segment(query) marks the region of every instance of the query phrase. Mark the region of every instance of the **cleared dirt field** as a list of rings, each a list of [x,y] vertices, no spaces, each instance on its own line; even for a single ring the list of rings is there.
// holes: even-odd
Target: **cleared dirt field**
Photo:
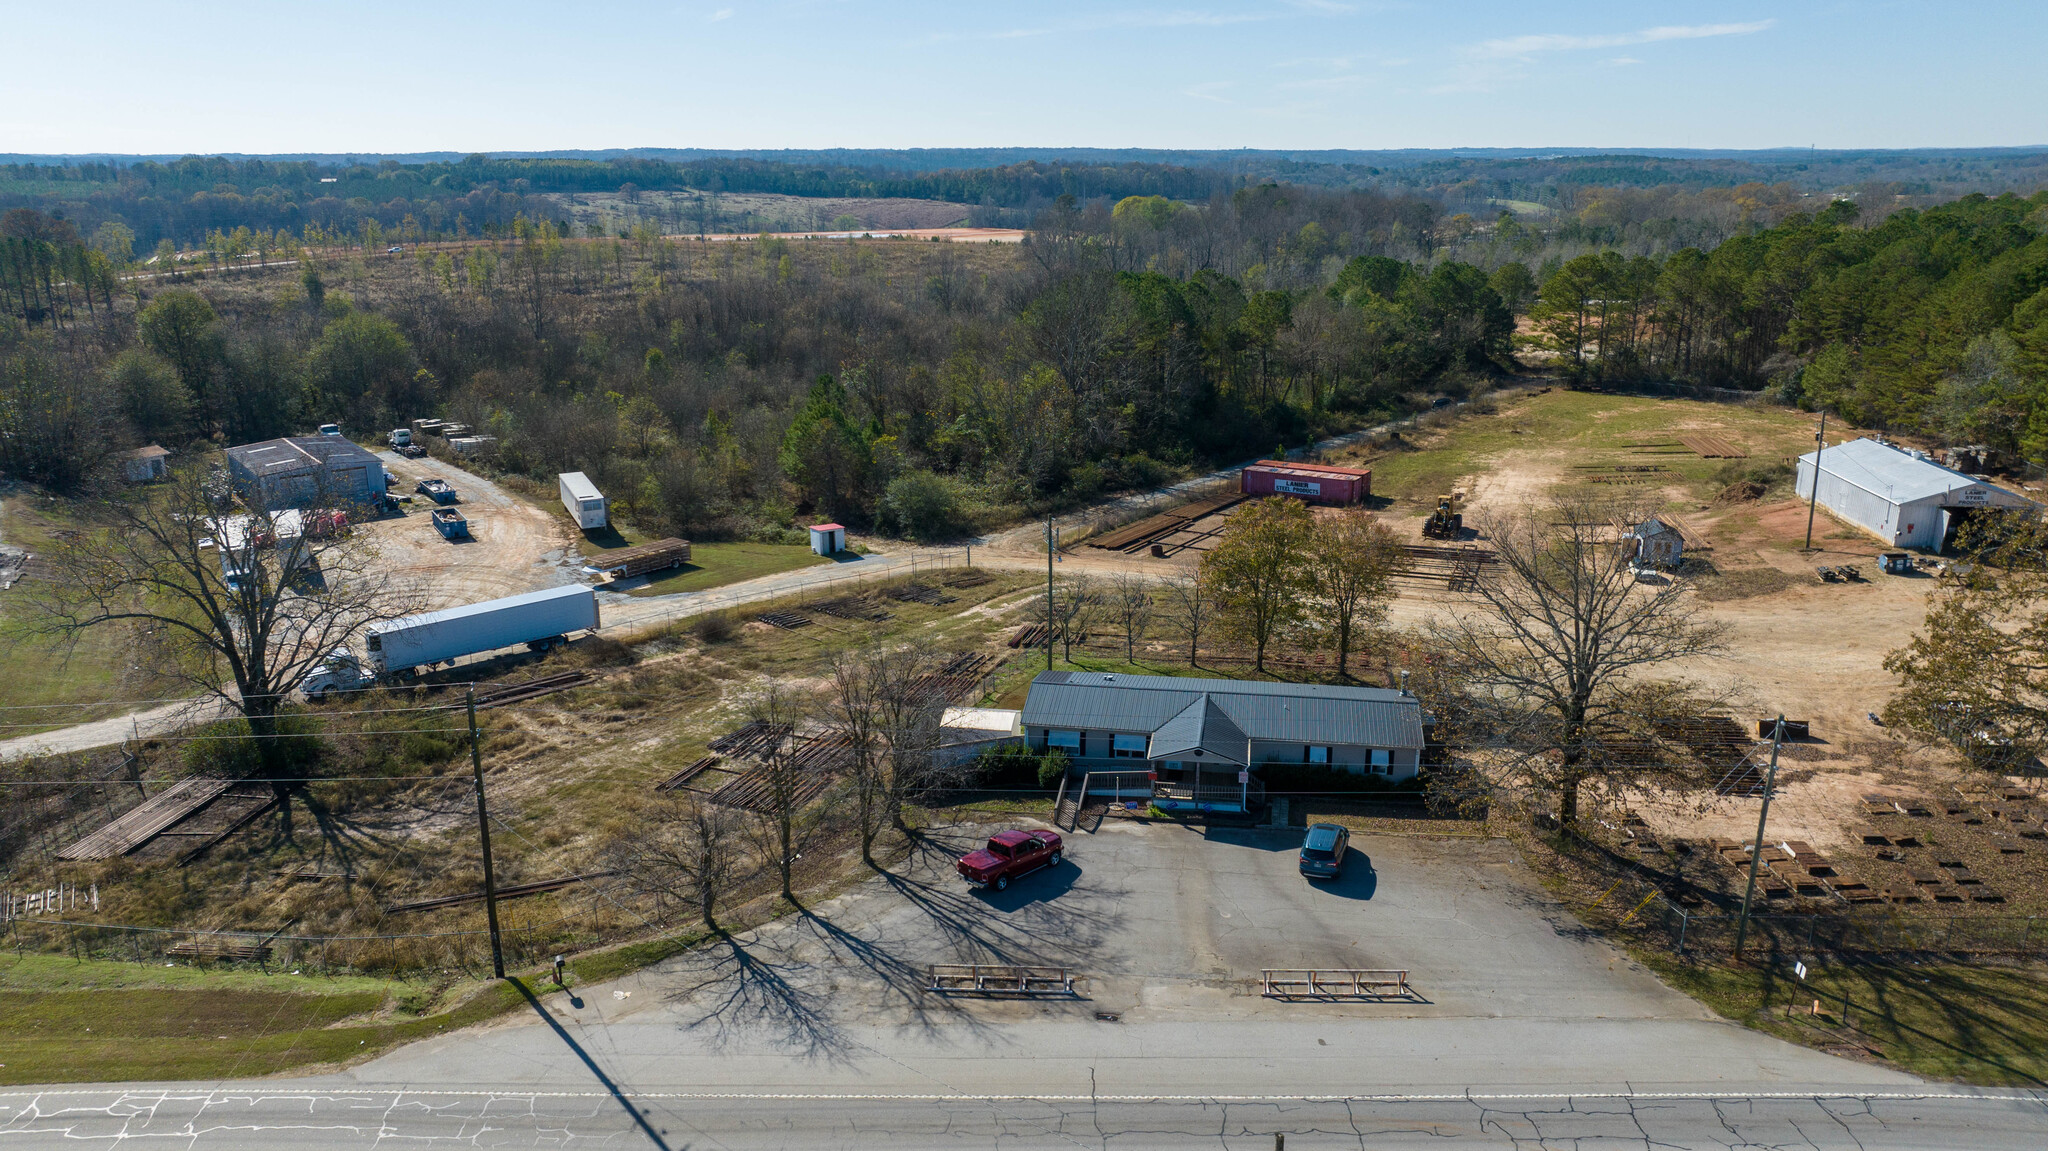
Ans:
[[[388,471],[401,480],[393,493],[406,495],[423,478],[443,478],[457,489],[472,538],[460,542],[443,539],[431,524],[428,513],[434,504],[423,496],[414,496],[406,516],[370,525],[394,578],[417,583],[431,608],[442,608],[580,581],[574,570],[580,565],[566,517],[552,515],[479,476],[431,458],[409,459],[387,452],[380,455]]]
[[[617,193],[552,194],[544,197],[560,206],[564,214],[580,225],[598,222],[617,227],[642,218],[656,223],[673,233],[696,235],[695,223],[700,213],[715,211],[721,221],[736,216],[755,216],[776,222],[776,230],[803,230],[831,228],[836,218],[854,216],[863,228],[942,228],[964,222],[970,209],[965,205],[934,200],[909,198],[813,198],[764,193],[711,193],[688,191],[643,191],[630,196]]]

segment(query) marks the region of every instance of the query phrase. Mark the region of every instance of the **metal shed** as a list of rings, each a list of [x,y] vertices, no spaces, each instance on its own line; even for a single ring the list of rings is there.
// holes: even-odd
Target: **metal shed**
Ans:
[[[341,437],[320,435],[284,438],[228,448],[226,454],[235,486],[245,502],[260,503],[266,510],[294,507],[336,507],[348,503],[371,504],[382,498],[386,487],[382,462],[375,454]]]
[[[1371,470],[1328,465],[1274,460],[1262,460],[1245,468],[1240,477],[1240,492],[1252,496],[1284,495],[1299,498],[1312,503],[1334,505],[1356,504],[1370,495]]]
[[[1797,465],[1796,490],[1802,499],[1814,499],[1818,474],[1817,503],[1893,547],[1945,548],[1970,513],[1987,508],[2036,508],[2040,505],[2025,497],[1933,462],[1927,455],[1865,437],[1801,456]]]

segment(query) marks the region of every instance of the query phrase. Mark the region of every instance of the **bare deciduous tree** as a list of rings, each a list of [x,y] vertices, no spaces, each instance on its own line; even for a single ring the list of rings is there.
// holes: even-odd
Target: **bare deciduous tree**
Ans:
[[[1062,646],[1062,657],[1071,663],[1071,648],[1076,641],[1084,641],[1101,608],[1100,598],[1094,589],[1094,581],[1085,576],[1075,575],[1064,580],[1054,587],[1050,615],[1054,632]]]
[[[1120,571],[1113,577],[1107,603],[1108,614],[1122,632],[1126,642],[1126,661],[1133,661],[1136,639],[1143,635],[1150,623],[1155,609],[1148,581],[1136,573],[1128,571]]]
[[[718,930],[716,915],[719,902],[743,877],[743,838],[738,812],[712,804],[702,796],[684,792],[658,802],[646,824],[619,838],[612,847],[611,858],[633,888],[655,900],[658,921],[666,922],[672,908],[691,907],[707,930]]]
[[[349,644],[368,625],[405,615],[418,608],[417,595],[395,588],[368,534],[348,529],[338,505],[315,494],[310,506],[292,512],[268,510],[254,492],[241,492],[246,510],[232,510],[224,483],[193,467],[178,470],[169,483],[109,496],[86,507],[90,524],[52,550],[48,579],[34,583],[39,631],[63,641],[109,626],[132,628],[152,649],[149,655],[161,672],[245,716],[266,773],[279,776],[279,714],[298,683],[330,653]]]
[[[763,784],[767,805],[749,825],[749,830],[762,856],[772,861],[777,869],[782,897],[793,901],[793,866],[816,822],[804,795],[804,768],[795,761],[801,742],[795,730],[806,711],[805,702],[779,683],[771,680],[748,701],[747,710],[750,719],[767,725],[772,740],[755,771]]]
[[[1186,571],[1169,577],[1163,581],[1165,614],[1174,629],[1187,640],[1190,667],[1198,665],[1200,640],[1211,620],[1213,607],[1206,594],[1204,583],[1196,572]]]
[[[945,662],[945,655],[920,648],[900,647],[878,651],[872,656],[876,683],[874,705],[877,730],[887,749],[884,811],[893,827],[905,832],[904,805],[915,797],[950,782],[938,756],[941,739],[941,726],[947,701],[934,685],[934,675]]]
[[[1499,560],[1484,570],[1472,607],[1438,616],[1428,625],[1431,638],[1453,661],[1472,707],[1487,712],[1486,722],[1468,722],[1470,730],[1486,730],[1533,781],[1558,795],[1561,821],[1577,823],[1581,785],[1591,779],[1649,770],[1659,729],[1708,705],[1690,685],[1645,680],[1642,676],[1668,662],[1722,651],[1725,627],[1701,620],[1682,584],[1642,585],[1612,536],[1613,509],[1585,501],[1566,501],[1532,513],[1491,518],[1481,525]]]
[[[830,703],[834,724],[848,741],[848,773],[862,860],[870,866],[877,866],[872,852],[882,830],[890,821],[888,800],[890,792],[887,750],[881,736],[878,697],[882,692],[882,655],[871,648],[840,652],[833,659],[831,673],[833,694]]]

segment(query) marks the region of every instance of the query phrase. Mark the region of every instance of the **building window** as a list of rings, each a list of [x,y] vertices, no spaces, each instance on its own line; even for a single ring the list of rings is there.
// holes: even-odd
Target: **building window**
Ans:
[[[1370,755],[1370,762],[1373,773],[1383,775],[1390,774],[1391,768],[1391,752],[1386,749],[1373,749]]]
[[[1125,758],[1140,759],[1145,757],[1148,743],[1148,737],[1141,735],[1115,734],[1112,738],[1111,754],[1113,758]]]
[[[1323,765],[1329,764],[1331,760],[1331,749],[1327,746],[1308,746],[1305,750],[1305,762],[1310,764]]]
[[[1069,749],[1073,755],[1079,756],[1082,743],[1081,733],[1076,731],[1048,731],[1046,738],[1046,745],[1048,749],[1058,748]]]

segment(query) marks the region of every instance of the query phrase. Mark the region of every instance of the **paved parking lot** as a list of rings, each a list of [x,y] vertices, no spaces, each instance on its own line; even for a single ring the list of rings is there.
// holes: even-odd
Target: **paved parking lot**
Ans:
[[[970,890],[951,871],[951,857],[979,838],[963,828],[910,865],[818,907],[559,1003],[546,1027],[529,1018],[406,1048],[356,1069],[358,1083],[571,1082],[597,1063],[628,1082],[735,1091],[831,1090],[1229,1093],[1251,1089],[1354,1094],[1390,1082],[1460,1089],[1475,1085],[1909,1083],[1911,1078],[1791,1046],[1719,1020],[1577,926],[1533,884],[1502,841],[1358,835],[1341,881],[1311,885],[1294,870],[1299,833],[1108,823],[1099,835],[1069,835],[1069,859],[996,892]],[[1083,976],[1078,1001],[949,1000],[921,990],[925,964],[941,961],[1068,965]],[[1281,1003],[1258,996],[1262,967],[1407,968],[1420,999],[1412,1002]]]

